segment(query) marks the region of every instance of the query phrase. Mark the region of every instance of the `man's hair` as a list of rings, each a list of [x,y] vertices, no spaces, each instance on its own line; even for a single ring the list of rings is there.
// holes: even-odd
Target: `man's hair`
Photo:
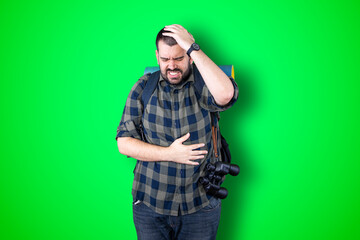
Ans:
[[[163,29],[165,28],[161,29],[159,33],[157,35],[156,40],[156,44],[157,50],[159,50],[158,46],[158,42],[161,40],[165,42],[167,45],[172,46],[176,45],[177,43],[175,39],[173,37],[165,36],[161,35],[164,33],[170,32],[171,31],[166,31]]]

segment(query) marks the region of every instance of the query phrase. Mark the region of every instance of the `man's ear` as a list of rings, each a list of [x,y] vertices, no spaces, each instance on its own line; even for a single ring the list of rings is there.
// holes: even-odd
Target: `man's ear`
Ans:
[[[191,57],[189,58],[190,64],[190,66],[193,62],[193,59]]]
[[[159,62],[159,55],[158,50],[155,50],[157,61],[158,65],[160,65]]]

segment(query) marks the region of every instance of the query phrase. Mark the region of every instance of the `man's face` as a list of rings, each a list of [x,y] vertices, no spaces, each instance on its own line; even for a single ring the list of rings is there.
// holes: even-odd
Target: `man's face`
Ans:
[[[161,39],[158,43],[158,50],[156,50],[156,55],[158,63],[160,67],[161,74],[163,78],[172,84],[178,84],[185,80],[189,77],[191,68],[192,59],[187,55],[185,50],[183,49],[177,44],[173,46],[170,46],[164,43]]]

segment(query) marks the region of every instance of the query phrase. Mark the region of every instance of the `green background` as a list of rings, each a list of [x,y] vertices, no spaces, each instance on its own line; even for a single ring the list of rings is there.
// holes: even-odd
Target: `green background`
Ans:
[[[359,146],[359,34],[359,4],[355,1],[268,1],[146,1],[1,1],[0,6],[1,30],[0,88],[1,108],[1,154],[0,239],[12,239],[137,239],[132,220],[131,189],[135,160],[119,154],[115,139],[116,131],[128,93],[147,66],[155,66],[155,36],[163,26],[175,23],[181,24],[192,33],[206,54],[218,65],[233,64],[241,95],[235,106],[222,114],[222,131],[230,144],[234,162],[242,168],[238,177],[228,177],[224,184],[229,190],[229,197],[223,201],[218,239],[264,240],[313,239],[360,239]]]

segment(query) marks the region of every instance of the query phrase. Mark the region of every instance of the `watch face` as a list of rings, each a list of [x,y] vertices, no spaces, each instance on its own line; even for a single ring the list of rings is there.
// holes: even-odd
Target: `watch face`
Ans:
[[[197,51],[200,50],[200,46],[198,44],[194,43],[192,45],[193,49]]]

